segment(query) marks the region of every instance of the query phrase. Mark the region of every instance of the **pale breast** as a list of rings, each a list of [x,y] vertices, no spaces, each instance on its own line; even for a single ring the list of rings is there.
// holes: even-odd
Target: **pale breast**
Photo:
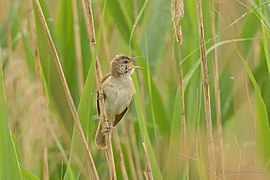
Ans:
[[[105,104],[107,113],[111,115],[120,114],[125,108],[129,106],[135,93],[135,92],[132,80],[130,76],[128,76],[120,79],[110,78],[108,80],[104,85],[103,88],[105,95]]]

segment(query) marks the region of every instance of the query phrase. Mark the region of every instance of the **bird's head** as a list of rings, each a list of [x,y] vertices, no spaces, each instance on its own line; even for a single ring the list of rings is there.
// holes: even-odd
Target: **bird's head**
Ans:
[[[138,57],[130,58],[130,57],[123,55],[117,55],[111,62],[111,75],[115,77],[119,77],[125,75],[132,75],[132,74],[136,68],[143,68],[139,66],[134,66],[130,64],[134,61],[134,60],[140,58]]]

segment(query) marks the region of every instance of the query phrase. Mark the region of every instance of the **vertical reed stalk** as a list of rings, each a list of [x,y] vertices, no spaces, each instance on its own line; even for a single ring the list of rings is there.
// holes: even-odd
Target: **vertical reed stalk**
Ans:
[[[224,156],[223,137],[222,126],[220,98],[219,76],[218,62],[217,59],[217,48],[215,47],[213,51],[213,61],[214,73],[213,71],[214,77],[214,88],[215,98],[216,112],[217,126],[218,140],[220,152],[220,166],[222,174],[222,179],[224,180],[225,178],[224,170],[225,168]],[[210,10],[211,22],[212,44],[215,45],[216,43],[215,21],[214,4],[214,0],[210,0],[210,4],[211,6]]]
[[[201,0],[196,0],[197,13],[198,23],[198,30],[200,42],[201,62],[202,73],[203,79],[203,85],[204,97],[205,107],[206,119],[207,131],[208,151],[208,158],[210,174],[210,178],[208,179],[212,180],[216,179],[216,168],[215,159],[214,144],[212,128],[211,105],[210,102],[209,81],[207,63],[205,46],[204,29],[203,24],[202,9]]]
[[[239,153],[238,168],[239,173],[241,170],[242,155],[242,152],[239,144],[236,136],[235,135],[235,140]],[[241,174],[237,173],[237,178],[235,179],[239,179],[239,175]]]
[[[130,136],[131,146],[132,147],[135,161],[135,164],[137,169],[138,177],[139,179],[143,179],[142,167],[141,165],[139,153],[138,151],[139,149],[137,145],[136,138],[136,134],[134,128],[134,121],[131,119],[128,127]]]
[[[119,137],[117,130],[118,129],[114,129],[113,135],[115,146],[115,147],[117,151],[118,156],[121,169],[123,179],[126,180],[128,180],[128,177],[125,164],[124,159],[123,153],[122,151],[120,142]]]
[[[145,158],[145,162],[146,168],[145,175],[147,180],[153,180],[153,177],[152,170],[148,154],[147,151],[148,153],[146,146],[144,142],[142,144],[143,146]]]
[[[43,13],[40,5],[39,0],[35,0],[33,1],[36,7],[37,11],[38,14],[42,24],[43,29],[45,32],[48,41],[52,52],[54,57],[58,72],[60,76],[62,84],[63,84],[65,93],[67,97],[69,106],[71,110],[73,118],[78,129],[80,137],[82,141],[83,146],[85,150],[86,156],[86,160],[92,173],[93,178],[95,179],[99,179],[93,160],[87,141],[84,135],[78,115],[71,95],[68,87],[60,61],[57,53],[56,48],[52,39],[48,26]]]
[[[183,72],[181,58],[181,51],[182,39],[182,35],[181,26],[179,26],[179,23],[181,19],[184,15],[184,1],[182,0],[174,0],[172,6],[172,19],[174,31],[174,36],[177,43],[177,52],[179,56],[179,80],[180,92],[181,100],[182,128],[182,137],[184,152],[184,154],[187,154],[187,150],[186,131],[186,124],[185,105],[184,89],[183,82]],[[185,165],[186,175],[186,179],[189,179],[188,166],[188,158],[185,158]],[[174,57],[174,52],[173,55]]]
[[[81,0],[81,6],[83,10],[84,17],[86,22],[88,34],[88,38],[89,38],[92,55],[94,55],[95,50],[96,46],[96,41],[94,23],[93,19],[92,6],[90,0],[87,0],[87,13],[83,0]],[[116,174],[115,165],[112,147],[111,138],[112,130],[110,130],[105,132],[106,145],[107,149],[106,149],[108,168],[109,166],[110,179],[117,179]],[[97,90],[100,97],[103,93],[101,86],[102,75],[102,71],[100,65],[100,61],[98,55],[96,57],[96,74]],[[106,113],[104,98],[103,98],[99,100],[100,110],[100,120],[102,124],[102,127],[109,127],[109,124]]]
[[[124,140],[125,146],[126,144],[126,149],[129,163],[130,171],[131,171],[131,175],[132,179],[136,179],[134,180],[138,179],[137,177],[136,170],[134,164],[133,158],[132,156],[132,152],[130,144],[128,137],[128,134],[126,129],[126,125],[125,121],[123,121],[119,124],[121,125],[122,133]]]

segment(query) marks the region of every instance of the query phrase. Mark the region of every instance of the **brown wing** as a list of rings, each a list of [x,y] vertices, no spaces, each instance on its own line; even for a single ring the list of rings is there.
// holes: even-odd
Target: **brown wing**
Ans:
[[[132,100],[128,107],[125,108],[124,111],[123,110],[120,114],[116,114],[113,122],[113,126],[114,128],[125,115],[128,111],[132,103]]]
[[[100,112],[99,99],[99,94],[97,91],[97,108],[98,116],[100,116]],[[109,78],[110,74],[109,72],[108,74],[107,74],[102,78],[101,83],[102,83],[107,79]],[[103,95],[104,97],[102,98],[105,98],[105,94]]]

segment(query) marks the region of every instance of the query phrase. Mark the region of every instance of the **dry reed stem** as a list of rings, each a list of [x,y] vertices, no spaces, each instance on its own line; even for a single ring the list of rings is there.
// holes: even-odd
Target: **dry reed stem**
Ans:
[[[192,160],[197,161],[197,158],[195,157],[189,156],[191,155],[184,154],[180,152],[178,154],[184,157],[188,158]]]
[[[93,55],[96,47],[96,41],[94,25],[92,9],[92,6],[90,0],[87,0],[87,14],[86,13],[85,5],[82,0],[80,0],[83,11],[84,18],[86,22],[88,34],[88,39],[89,37],[91,51]],[[106,145],[107,149],[106,148],[107,157],[107,161],[109,169],[110,177],[111,180],[117,179],[115,167],[114,157],[112,147],[111,138],[112,130],[110,130],[105,132]],[[101,81],[102,79],[102,71],[100,65],[100,61],[98,55],[96,57],[96,77],[98,94],[101,96],[103,93]],[[107,118],[105,105],[104,98],[103,98],[99,100],[100,110],[100,120],[102,124],[102,127],[109,127],[109,123]],[[88,15],[88,19],[87,16],[87,15]]]
[[[238,168],[239,173],[241,170],[242,154],[242,152],[239,144],[236,136],[235,135],[235,140],[237,147],[239,151],[239,155]],[[239,179],[239,175],[241,174],[237,173],[237,179]]]
[[[149,158],[147,151],[147,149],[145,144],[144,142],[142,143],[143,147],[145,156],[145,160],[146,170],[145,174],[147,178],[147,179],[152,180],[153,180],[153,177],[152,170]]]
[[[210,176],[209,180],[213,180],[216,179],[216,168],[215,159],[214,144],[212,128],[211,106],[210,102],[209,81],[208,74],[208,70],[206,56],[204,32],[202,10],[201,0],[196,0],[197,15],[198,21],[198,30],[200,42],[201,60],[201,64],[203,79],[203,85],[204,97],[205,107],[206,119],[207,131],[208,151],[208,157],[209,165],[210,173],[209,171]]]
[[[134,128],[134,121],[130,120],[129,127],[128,125],[130,137],[132,149],[133,149],[135,160],[135,164],[137,169],[138,177],[139,179],[143,179],[143,175],[142,168],[140,160],[139,152],[138,151],[139,149],[137,145],[136,138],[136,134]]]
[[[183,0],[175,0],[173,1],[172,2],[172,19],[174,30],[174,36],[176,40],[178,48],[179,60],[179,79],[180,93],[181,99],[182,127],[182,137],[184,152],[184,154],[187,154],[186,126],[185,104],[184,90],[183,81],[183,73],[181,59],[181,53],[182,35],[181,26],[178,26],[181,19],[183,18],[184,14],[184,4]],[[188,169],[189,163],[187,158],[185,158],[185,165],[186,175],[186,179],[189,179],[189,174]],[[174,58],[174,54],[173,52],[173,56]],[[174,47],[173,50],[174,52]]]
[[[121,169],[122,174],[122,178],[125,180],[128,180],[128,177],[125,164],[124,159],[123,153],[122,151],[120,142],[119,137],[117,130],[118,129],[114,129],[113,136],[115,144],[115,147],[117,151],[118,156]]]
[[[49,174],[48,161],[48,157],[47,146],[43,147],[43,151],[42,149],[43,155],[43,180],[49,180]]]
[[[83,146],[86,154],[86,160],[92,173],[93,178],[95,179],[99,179],[96,168],[94,164],[92,156],[86,139],[83,132],[78,115],[72,98],[67,84],[59,58],[58,54],[57,53],[56,48],[53,42],[50,32],[43,13],[40,5],[39,0],[34,0],[34,3],[36,7],[37,11],[38,14],[42,24],[43,29],[45,32],[48,41],[52,52],[54,57],[58,72],[60,76],[62,84],[63,84],[65,93],[67,97],[69,106],[75,123],[78,129],[79,135],[82,141]]]
[[[83,73],[82,56],[81,50],[80,37],[79,25],[78,14],[77,5],[77,1],[72,1],[72,6],[74,22],[74,33],[75,41],[76,59],[77,65],[78,83],[80,95],[82,93],[84,81]]]
[[[121,125],[122,133],[124,140],[125,146],[126,144],[126,148],[128,159],[129,165],[131,173],[132,180],[133,179],[135,180],[139,178],[137,178],[136,170],[134,164],[133,158],[132,156],[132,152],[130,144],[128,137],[128,134],[126,129],[126,125],[125,121],[123,121],[119,124]]]
[[[222,173],[222,178],[223,180],[226,178],[225,177],[224,171],[225,167],[224,151],[223,138],[222,125],[221,112],[220,93],[219,80],[219,73],[217,57],[217,48],[214,48],[213,53],[213,63],[214,73],[213,71],[214,77],[214,88],[215,98],[216,112],[217,126],[218,140],[220,152],[220,162]],[[216,43],[215,21],[214,4],[214,0],[210,0],[210,4],[211,6],[210,10],[211,22],[212,44],[215,45]]]

